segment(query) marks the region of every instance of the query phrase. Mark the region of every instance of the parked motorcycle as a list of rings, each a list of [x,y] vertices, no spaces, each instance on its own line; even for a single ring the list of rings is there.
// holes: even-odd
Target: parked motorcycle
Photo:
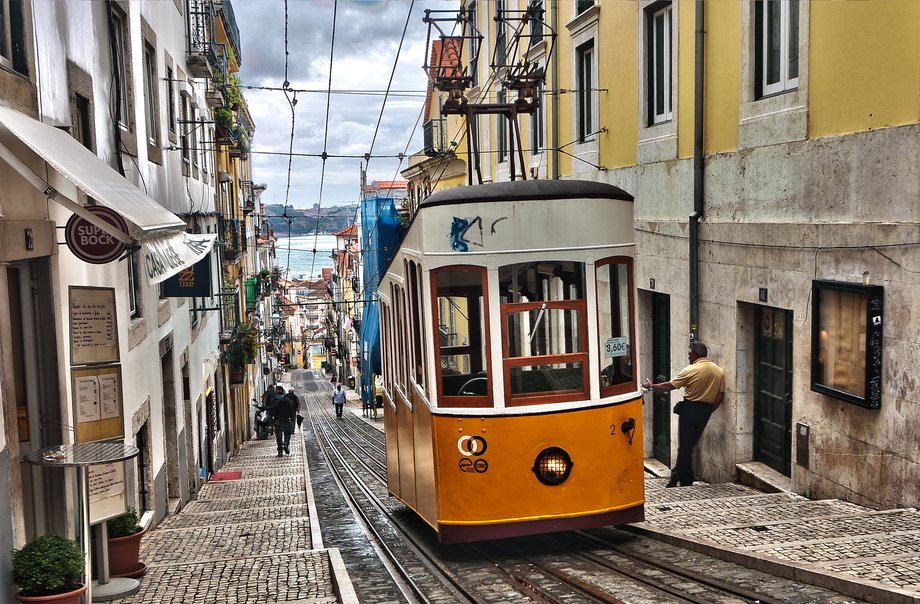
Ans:
[[[274,425],[269,413],[267,407],[251,403],[251,405],[256,409],[255,422],[255,434],[257,439],[264,440],[274,435]]]

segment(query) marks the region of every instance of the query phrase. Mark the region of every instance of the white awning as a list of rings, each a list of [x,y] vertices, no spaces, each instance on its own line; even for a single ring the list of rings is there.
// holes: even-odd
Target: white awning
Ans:
[[[67,133],[15,110],[0,106],[0,123],[12,134],[49,164],[55,170],[98,203],[118,212],[128,223],[130,237],[140,241],[175,231],[184,231],[187,224],[123,177]],[[47,191],[49,185],[28,170],[27,165],[4,146],[0,139],[0,158],[10,162],[17,171],[43,191]],[[107,223],[99,224],[83,214],[93,215],[88,212],[81,212],[82,208],[75,200],[61,199],[62,195],[58,192],[50,191],[49,196],[108,232],[112,229]],[[17,158],[26,168],[27,174],[23,173],[22,166],[14,165]]]
[[[149,283],[153,284],[162,282],[186,268],[190,268],[209,253],[217,236],[216,234],[193,234],[182,232],[177,232],[165,236],[148,238],[141,241],[141,266]]]

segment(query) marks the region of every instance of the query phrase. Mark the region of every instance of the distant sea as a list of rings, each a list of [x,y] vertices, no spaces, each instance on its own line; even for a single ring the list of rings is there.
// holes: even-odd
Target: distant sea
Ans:
[[[277,237],[275,246],[277,262],[283,276],[290,279],[313,278],[321,278],[323,268],[329,268],[333,266],[332,254],[336,246],[336,239],[334,235],[304,235],[289,238]]]

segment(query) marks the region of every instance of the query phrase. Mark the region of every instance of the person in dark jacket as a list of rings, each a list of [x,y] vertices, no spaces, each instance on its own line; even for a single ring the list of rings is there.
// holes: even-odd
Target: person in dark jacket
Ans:
[[[275,398],[272,406],[270,412],[275,423],[275,431],[278,453],[278,457],[285,455],[290,455],[289,448],[290,441],[296,414],[294,404],[291,399],[284,395],[284,391],[283,387],[277,386],[278,394]]]
[[[294,407],[295,415],[298,429],[302,425],[303,417],[300,413],[300,399],[296,394],[293,388],[290,388],[285,396],[290,399]]]

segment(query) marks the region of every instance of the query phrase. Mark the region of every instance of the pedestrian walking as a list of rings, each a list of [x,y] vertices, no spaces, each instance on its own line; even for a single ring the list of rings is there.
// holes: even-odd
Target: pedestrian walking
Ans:
[[[666,392],[679,388],[684,388],[684,398],[674,406],[674,413],[678,415],[678,450],[676,467],[672,471],[666,487],[691,486],[695,476],[692,464],[693,451],[707,424],[712,413],[722,404],[724,397],[724,371],[708,358],[708,347],[700,341],[694,341],[689,344],[688,351],[689,365],[679,372],[677,376],[666,382],[654,383],[648,377],[643,380],[642,387],[651,391]]]
[[[283,387],[279,386],[276,389],[278,393],[274,400],[274,403],[270,410],[270,412],[275,423],[275,433],[278,453],[278,457],[285,455],[290,455],[289,446],[296,414],[294,404],[290,398],[285,395]]]
[[[333,392],[333,402],[335,410],[336,416],[340,419],[343,415],[343,409],[346,399],[346,393],[342,388],[341,384],[337,384],[336,388]]]
[[[294,407],[297,428],[301,427],[303,421],[303,417],[300,411],[300,399],[296,394],[293,388],[290,388],[285,396],[290,399]]]

